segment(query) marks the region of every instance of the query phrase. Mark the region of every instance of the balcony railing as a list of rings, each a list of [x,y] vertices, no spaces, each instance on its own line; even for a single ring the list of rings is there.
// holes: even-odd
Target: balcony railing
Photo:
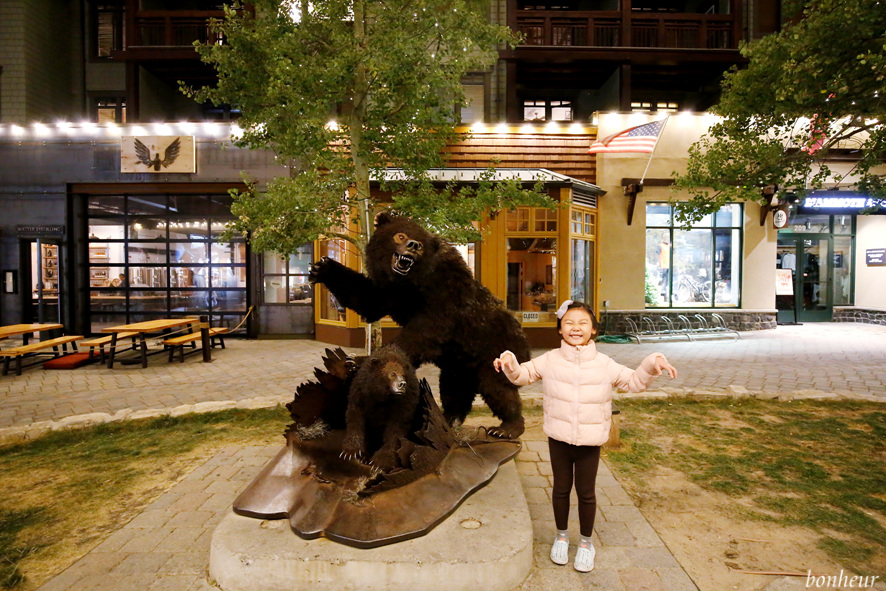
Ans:
[[[734,35],[734,15],[680,14],[667,14],[651,16],[631,17],[629,26],[625,28],[621,12],[541,11],[517,11],[516,22],[517,30],[524,35],[526,46],[610,47],[670,48],[689,49],[736,49],[738,45]]]
[[[220,19],[224,17],[224,11],[139,11],[135,17],[134,22],[134,41],[128,46],[149,47],[190,47],[195,42],[219,44],[224,41],[219,34],[210,30],[209,23],[209,18],[216,18]]]

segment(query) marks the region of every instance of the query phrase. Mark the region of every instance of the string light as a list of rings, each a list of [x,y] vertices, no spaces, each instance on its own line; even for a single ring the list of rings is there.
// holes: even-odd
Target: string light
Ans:
[[[59,139],[100,138],[104,136],[115,138],[122,136],[157,135],[193,135],[216,138],[227,137],[242,131],[235,123],[205,122],[197,123],[188,121],[120,124],[113,122],[98,123],[93,121],[76,121],[58,120],[51,124],[38,121],[27,125],[17,124],[0,124],[0,138],[9,137],[18,140],[33,138],[46,139]]]
[[[114,122],[72,121],[60,120],[50,124],[36,121],[28,125],[14,124],[0,124],[0,141],[38,139],[43,140],[62,139],[67,140],[92,139],[116,141],[122,136],[183,135],[217,139],[240,139],[245,131],[236,123],[226,122],[197,122],[187,121],[119,124]],[[502,122],[491,124],[478,121],[467,125],[471,132],[480,134],[491,133],[501,134],[516,133],[524,134],[557,133],[581,134],[587,132],[587,124],[579,122],[562,122],[550,121],[543,123],[525,122],[521,124]],[[681,112],[678,117],[691,122],[693,117],[704,117],[707,124],[720,118],[708,113]],[[607,113],[599,116],[605,118],[611,115],[622,119],[627,115],[630,120],[638,118],[646,120],[650,114],[632,113]],[[341,125],[332,118],[324,126],[331,131],[341,131]],[[251,130],[257,133],[264,133],[264,125],[258,124]]]

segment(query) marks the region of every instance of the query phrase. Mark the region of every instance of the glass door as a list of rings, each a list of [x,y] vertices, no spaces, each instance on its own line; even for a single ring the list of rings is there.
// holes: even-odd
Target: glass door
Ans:
[[[779,236],[777,247],[777,268],[791,273],[791,290],[779,290],[780,295],[775,296],[779,323],[831,321],[833,311],[833,296],[831,287],[833,283],[833,269],[832,260],[833,244],[831,235],[795,234],[788,236]]]
[[[61,303],[63,295],[62,246],[59,241],[50,241],[42,239],[23,241],[23,246],[28,254],[29,270],[30,279],[27,284],[31,287],[25,294],[25,323],[62,323],[62,307]]]

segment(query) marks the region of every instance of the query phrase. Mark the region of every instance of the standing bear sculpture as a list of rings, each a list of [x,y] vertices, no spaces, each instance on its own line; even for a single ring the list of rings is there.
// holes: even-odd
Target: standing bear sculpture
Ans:
[[[491,292],[474,278],[462,256],[455,248],[411,219],[382,212],[376,217],[375,230],[366,248],[366,276],[326,257],[313,265],[310,274],[310,282],[324,284],[341,305],[353,310],[370,323],[389,315],[402,329],[394,341],[416,368],[430,362],[440,368],[439,392],[444,416],[452,426],[459,426],[469,413],[478,392],[501,424],[488,430],[491,434],[504,438],[517,438],[525,431],[519,390],[493,368],[493,360],[504,350],[511,350],[521,363],[530,359],[530,346],[518,321]]]

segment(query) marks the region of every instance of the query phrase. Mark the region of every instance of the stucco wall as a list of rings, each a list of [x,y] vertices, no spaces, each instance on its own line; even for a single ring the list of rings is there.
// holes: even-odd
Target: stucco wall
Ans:
[[[670,117],[660,137],[653,155],[638,153],[610,153],[597,155],[597,184],[608,193],[598,201],[601,214],[600,233],[600,302],[609,301],[609,308],[615,310],[635,310],[645,308],[644,296],[645,268],[644,254],[645,234],[645,207],[647,202],[687,198],[687,193],[675,193],[671,187],[644,185],[636,200],[632,223],[628,226],[627,217],[629,198],[624,195],[622,178],[639,179],[645,175],[646,182],[672,178],[674,171],[685,171],[689,148],[707,129],[714,120],[710,115],[697,113],[687,114],[680,113]],[[741,308],[751,310],[774,310],[775,286],[773,273],[775,258],[776,234],[768,219],[764,227],[759,225],[760,205],[752,203],[744,206],[744,229]],[[661,119],[665,114],[608,114],[599,115],[598,137],[602,138],[633,126]]]
[[[886,216],[878,215],[865,216],[860,214],[857,218],[856,258],[855,307],[886,309],[886,292],[883,288],[886,283],[886,266],[866,266],[866,249],[886,248]]]

